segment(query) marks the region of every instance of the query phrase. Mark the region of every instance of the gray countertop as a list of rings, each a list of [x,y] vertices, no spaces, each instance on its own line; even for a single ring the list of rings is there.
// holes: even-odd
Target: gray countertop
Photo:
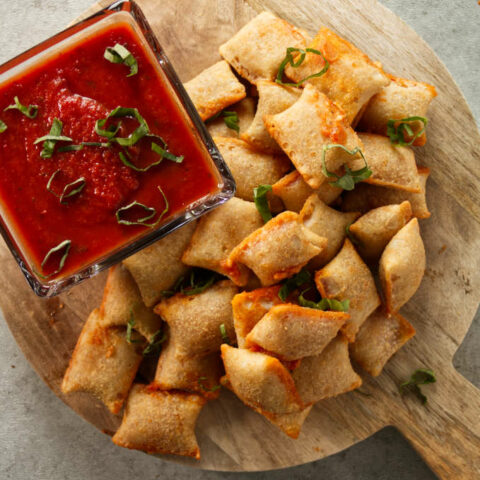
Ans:
[[[17,346],[2,317],[0,321],[0,403],[2,410],[0,425],[0,478],[7,480],[102,480],[107,479],[124,480],[138,478],[143,480],[164,479],[267,479],[286,480],[294,479],[363,480],[378,479],[401,480],[426,480],[435,477],[403,437],[394,428],[386,428],[367,440],[331,457],[299,467],[267,473],[233,474],[200,471],[170,463],[136,452],[115,447],[107,437],[85,422],[59,400],[33,371]],[[464,94],[478,123],[480,123],[480,7],[476,0],[380,0],[413,27],[433,48],[450,70]],[[93,0],[0,0],[0,64],[58,31],[90,5]],[[480,388],[480,315],[477,315],[469,332],[454,359],[454,365],[471,382]]]

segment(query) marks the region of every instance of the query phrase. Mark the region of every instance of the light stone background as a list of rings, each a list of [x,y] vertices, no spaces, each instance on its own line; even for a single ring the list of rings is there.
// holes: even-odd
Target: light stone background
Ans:
[[[234,479],[261,480],[308,480],[313,479],[340,480],[404,480],[426,480],[436,478],[402,436],[394,428],[386,428],[367,440],[333,456],[304,466],[269,473],[235,474],[200,471],[170,463],[136,452],[115,447],[107,437],[85,422],[66,406],[51,392],[30,367],[17,346],[2,318],[0,324],[0,480],[124,480],[138,478],[145,480],[165,480],[194,478],[200,480]],[[413,27],[433,48],[450,70],[465,95],[478,123],[480,118],[480,7],[476,0],[380,0]],[[94,0],[0,0],[0,64],[58,31],[83,11]],[[458,371],[480,388],[480,315],[477,315],[470,331],[454,359]]]

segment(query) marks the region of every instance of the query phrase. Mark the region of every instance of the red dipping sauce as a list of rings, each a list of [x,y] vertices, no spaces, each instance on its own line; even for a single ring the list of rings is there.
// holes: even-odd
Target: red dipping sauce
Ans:
[[[119,224],[116,212],[135,201],[155,210],[155,215],[146,222],[155,222],[167,205],[159,187],[168,201],[168,210],[159,225],[170,219],[192,202],[218,190],[219,180],[204,145],[199,142],[185,116],[172,96],[172,90],[133,28],[126,21],[101,30],[54,56],[0,85],[0,118],[8,127],[0,136],[0,202],[10,230],[15,232],[15,240],[33,270],[52,279],[66,276],[88,265],[151,230],[148,226]],[[180,164],[166,158],[145,172],[137,171],[122,163],[120,155],[122,148],[114,142],[108,147],[83,146],[81,150],[61,152],[60,148],[85,142],[106,143],[108,139],[95,133],[96,122],[107,117],[117,107],[136,108],[147,123],[151,134],[161,136],[168,146],[168,152],[184,158]],[[162,158],[151,150],[152,137],[143,137],[131,147],[126,147],[132,164],[141,169]],[[41,158],[43,143],[34,144],[35,140],[49,133],[55,118],[63,123],[62,135],[73,140],[57,142],[51,158]],[[129,77],[130,67],[121,63],[112,63],[103,58],[106,47],[125,46],[138,63],[138,73]],[[104,127],[123,123],[117,136],[127,137],[140,125],[134,118],[111,118]],[[23,105],[38,105],[38,115],[34,118],[29,118],[16,109],[2,111],[14,102],[15,95]],[[63,268],[56,275],[64,249],[52,254],[42,268],[42,263],[50,249],[69,239],[71,243]],[[85,181],[82,190],[60,202],[58,198],[65,186],[81,178]],[[152,213],[137,206],[119,213],[122,219],[137,220]],[[50,188],[54,193],[47,190],[47,184],[55,172]]]

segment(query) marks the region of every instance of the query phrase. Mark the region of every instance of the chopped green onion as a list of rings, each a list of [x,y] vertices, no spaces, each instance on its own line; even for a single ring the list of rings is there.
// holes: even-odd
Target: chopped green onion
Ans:
[[[310,79],[315,77],[319,77],[323,75],[328,71],[329,67],[329,63],[323,54],[323,53],[317,50],[310,48],[303,49],[299,48],[290,47],[286,49],[286,55],[281,64],[279,68],[275,82],[282,85],[289,86],[298,87]],[[283,82],[282,80],[285,68],[289,63],[292,68],[298,68],[302,64],[305,59],[307,52],[319,55],[323,58],[324,66],[321,71],[310,75],[295,83]],[[294,52],[301,53],[299,58],[296,62],[292,54]]]
[[[361,149],[358,146],[351,150],[340,144],[329,144],[323,146],[322,157],[322,169],[324,176],[331,177],[338,179],[335,181],[330,183],[330,185],[339,187],[348,191],[355,189],[355,184],[367,179],[372,175],[372,171],[369,168],[365,157]],[[358,152],[364,161],[365,166],[358,170],[352,170],[345,164],[345,174],[341,176],[327,170],[325,161],[326,151],[333,148],[341,148],[350,155],[356,155]]]
[[[310,282],[311,279],[311,275],[309,271],[303,269],[294,276],[286,280],[283,284],[281,288],[278,293],[280,299],[285,302],[290,294],[299,287],[304,284]]]
[[[219,325],[219,327],[223,343],[230,345],[231,344],[230,339],[227,333],[226,328],[224,323],[223,323]]]
[[[411,146],[415,141],[418,138],[425,132],[428,121],[427,118],[418,116],[414,116],[401,119],[390,119],[387,123],[387,134],[389,137],[392,144],[403,146]],[[423,128],[415,134],[411,128],[410,123],[419,121],[423,123]],[[405,132],[406,132],[410,141],[405,140]]]
[[[219,385],[215,385],[210,388],[207,388],[202,382],[206,381],[207,379],[207,377],[203,376],[198,378],[198,384],[201,390],[208,392],[212,392],[216,391],[222,387]]]
[[[7,130],[8,126],[1,120],[0,121],[0,133],[2,133]]]
[[[300,294],[298,298],[299,305],[304,307],[316,309],[321,310],[328,310],[346,312],[348,311],[350,302],[348,299],[341,301],[334,299],[327,298],[323,298],[318,302],[311,301],[304,298],[304,293],[311,289],[307,289]]]
[[[57,270],[48,275],[44,275],[38,272],[34,272],[43,279],[47,279],[59,273],[63,268],[71,246],[71,240],[64,240],[56,246],[49,250],[45,256],[41,264],[42,269],[48,261],[52,254],[65,249],[65,251],[59,262],[59,266]]]
[[[162,330],[158,330],[153,336],[151,341],[143,351],[144,356],[152,354],[159,353],[160,352],[162,348],[162,344],[166,341],[167,337],[165,332],[162,333]],[[158,339],[156,338],[160,336],[161,337],[157,340]]]
[[[38,106],[36,105],[32,105],[26,106],[21,104],[17,96],[15,96],[14,99],[14,104],[10,105],[3,110],[5,111],[14,109],[18,110],[24,115],[30,119],[34,119],[37,116],[38,112]]]
[[[264,222],[268,222],[272,217],[268,202],[266,195],[272,190],[272,185],[260,185],[254,189],[254,203]]]
[[[427,404],[427,398],[420,389],[419,385],[424,385],[434,383],[436,382],[436,377],[434,372],[430,369],[417,369],[411,376],[409,380],[402,383],[399,388],[402,395],[408,391],[411,391],[417,395],[423,404]]]
[[[72,139],[68,137],[61,135],[63,127],[63,123],[58,119],[54,118],[51,129],[49,134],[42,137],[38,138],[34,141],[34,144],[39,144],[37,143],[43,142],[43,149],[40,154],[42,158],[51,158],[54,152],[55,148],[57,142],[62,141],[72,141]]]
[[[63,189],[61,195],[56,194],[51,188],[51,185],[55,177],[62,170],[58,169],[51,176],[47,184],[46,189],[58,198],[59,198],[60,203],[64,203],[63,200],[67,198],[71,197],[82,191],[86,184],[86,180],[84,177],[80,177],[76,180],[66,185]]]
[[[107,47],[104,53],[104,58],[112,63],[119,64],[121,63],[130,68],[130,73],[126,76],[129,77],[138,74],[138,65],[137,61],[131,52],[126,48],[122,45],[117,43],[114,47]]]

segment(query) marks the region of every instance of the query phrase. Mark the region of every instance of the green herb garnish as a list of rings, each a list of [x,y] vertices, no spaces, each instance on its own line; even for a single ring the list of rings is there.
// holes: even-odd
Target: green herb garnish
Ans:
[[[221,385],[215,385],[210,388],[208,388],[202,383],[207,380],[208,380],[207,377],[203,376],[198,378],[198,384],[201,390],[208,392],[212,392],[216,391],[221,388]]]
[[[189,285],[185,286],[181,285],[180,288],[180,292],[185,295],[193,295],[198,294],[203,292],[216,282],[221,276],[216,272],[211,271],[207,270],[192,270],[190,273]],[[200,277],[200,279],[194,277]]]
[[[58,269],[48,275],[44,275],[38,272],[34,272],[43,279],[47,279],[59,273],[63,268],[71,246],[71,240],[64,240],[56,246],[49,250],[45,256],[41,264],[41,268],[43,268],[53,254],[64,249],[66,250],[60,259]]]
[[[286,49],[286,55],[281,64],[279,68],[275,82],[279,84],[289,86],[298,87],[305,82],[310,79],[315,77],[319,77],[323,75],[327,72],[329,67],[329,63],[325,57],[320,51],[310,48],[303,49],[299,48],[290,47]],[[296,83],[283,82],[282,80],[285,68],[289,63],[292,68],[298,68],[302,64],[305,59],[307,52],[319,55],[323,58],[324,62],[324,66],[321,71],[308,76]],[[292,53],[297,52],[301,54],[296,62],[292,54]]]
[[[402,383],[399,388],[402,395],[408,391],[411,391],[416,394],[423,404],[427,404],[427,398],[422,392],[419,385],[424,385],[434,383],[436,382],[436,377],[434,372],[430,369],[417,369],[411,376],[409,380]]]
[[[14,100],[15,103],[8,106],[4,109],[4,111],[11,110],[15,109],[18,110],[29,119],[33,119],[37,116],[38,112],[38,106],[36,105],[32,105],[26,106],[21,104],[17,96],[16,97],[15,95]]]
[[[222,114],[224,121],[225,124],[228,128],[233,130],[239,133],[240,130],[239,125],[239,120],[237,112],[233,111],[223,111]]]
[[[51,176],[47,184],[46,189],[58,198],[59,198],[60,203],[67,203],[62,200],[71,197],[82,191],[86,184],[86,180],[84,177],[80,177],[76,180],[66,185],[63,189],[62,193],[59,195],[51,189],[51,185],[55,177],[62,170],[58,169]]]
[[[2,133],[7,130],[8,126],[1,120],[0,121],[0,133]]]
[[[139,113],[138,109],[134,108],[118,107],[111,111],[106,118],[97,120],[95,127],[95,130],[98,135],[106,137],[112,142],[118,143],[121,147],[127,147],[135,145],[140,139],[149,134],[149,128],[147,122]],[[121,126],[121,121],[116,125],[112,125],[104,129],[104,127],[109,119],[114,118],[123,118],[126,117],[133,117],[138,121],[139,125],[128,137],[115,137]]]
[[[130,73],[126,76],[128,77],[136,75],[138,72],[138,65],[137,61],[131,52],[127,48],[122,45],[117,43],[114,47],[107,47],[104,53],[104,58],[110,62],[116,64],[123,64],[128,67],[130,67]]]
[[[153,336],[151,341],[143,351],[144,356],[152,354],[159,353],[160,352],[162,348],[162,344],[166,341],[167,337],[165,332],[162,332],[162,330],[158,330]],[[157,341],[157,337],[161,337],[158,339]]]
[[[272,191],[272,185],[260,185],[254,188],[254,203],[264,222],[268,222],[269,220],[273,218],[269,206],[268,201],[266,196],[268,192]]]
[[[227,333],[226,328],[224,323],[223,323],[219,325],[219,327],[223,343],[230,345],[231,345],[230,339]]]
[[[311,281],[311,273],[303,268],[301,271],[294,276],[286,280],[283,284],[281,288],[278,293],[280,299],[285,302],[289,295],[295,290],[302,285]]]
[[[300,294],[298,298],[299,305],[304,307],[316,309],[321,310],[326,310],[346,312],[348,311],[350,302],[348,299],[341,301],[334,299],[327,298],[323,298],[318,302],[316,302],[305,299],[303,295],[310,289],[307,289]]]
[[[137,339],[135,340],[131,338],[134,326],[135,326],[135,321],[133,311],[131,308],[130,313],[130,317],[127,323],[126,338],[127,343],[131,344],[138,343],[142,343],[143,339]]]
[[[359,147],[356,147],[352,150],[347,149],[346,147],[340,144],[329,144],[323,146],[322,157],[322,170],[325,176],[338,179],[334,182],[330,182],[330,185],[339,187],[345,190],[349,191],[354,189],[355,184],[367,179],[372,175],[372,171],[369,168],[365,157],[362,151]],[[345,164],[345,174],[341,176],[327,170],[325,161],[326,151],[333,148],[341,148],[350,155],[356,155],[358,152],[364,161],[365,166],[358,170],[352,170]]]
[[[43,141],[43,149],[40,155],[43,158],[51,158],[53,154],[55,149],[56,143],[60,141],[64,141],[71,142],[72,140],[71,138],[61,135],[63,127],[63,123],[59,119],[55,118],[53,121],[51,129],[49,134],[42,137],[36,139],[34,142],[35,145]]]
[[[158,163],[164,158],[165,158],[176,163],[182,163],[184,159],[184,155],[177,156],[166,150],[168,147],[165,141],[160,137],[156,136],[156,138],[160,140],[163,144],[163,147],[154,142],[152,142],[151,146],[151,150],[158,154],[161,157]]]
[[[389,137],[392,144],[403,146],[411,146],[415,141],[418,138],[425,132],[428,121],[427,118],[418,116],[414,116],[401,119],[390,119],[387,123],[387,134]],[[423,128],[415,134],[414,133],[410,125],[413,122],[418,122],[418,121],[423,123]],[[405,132],[411,140],[408,142],[405,138]]]

